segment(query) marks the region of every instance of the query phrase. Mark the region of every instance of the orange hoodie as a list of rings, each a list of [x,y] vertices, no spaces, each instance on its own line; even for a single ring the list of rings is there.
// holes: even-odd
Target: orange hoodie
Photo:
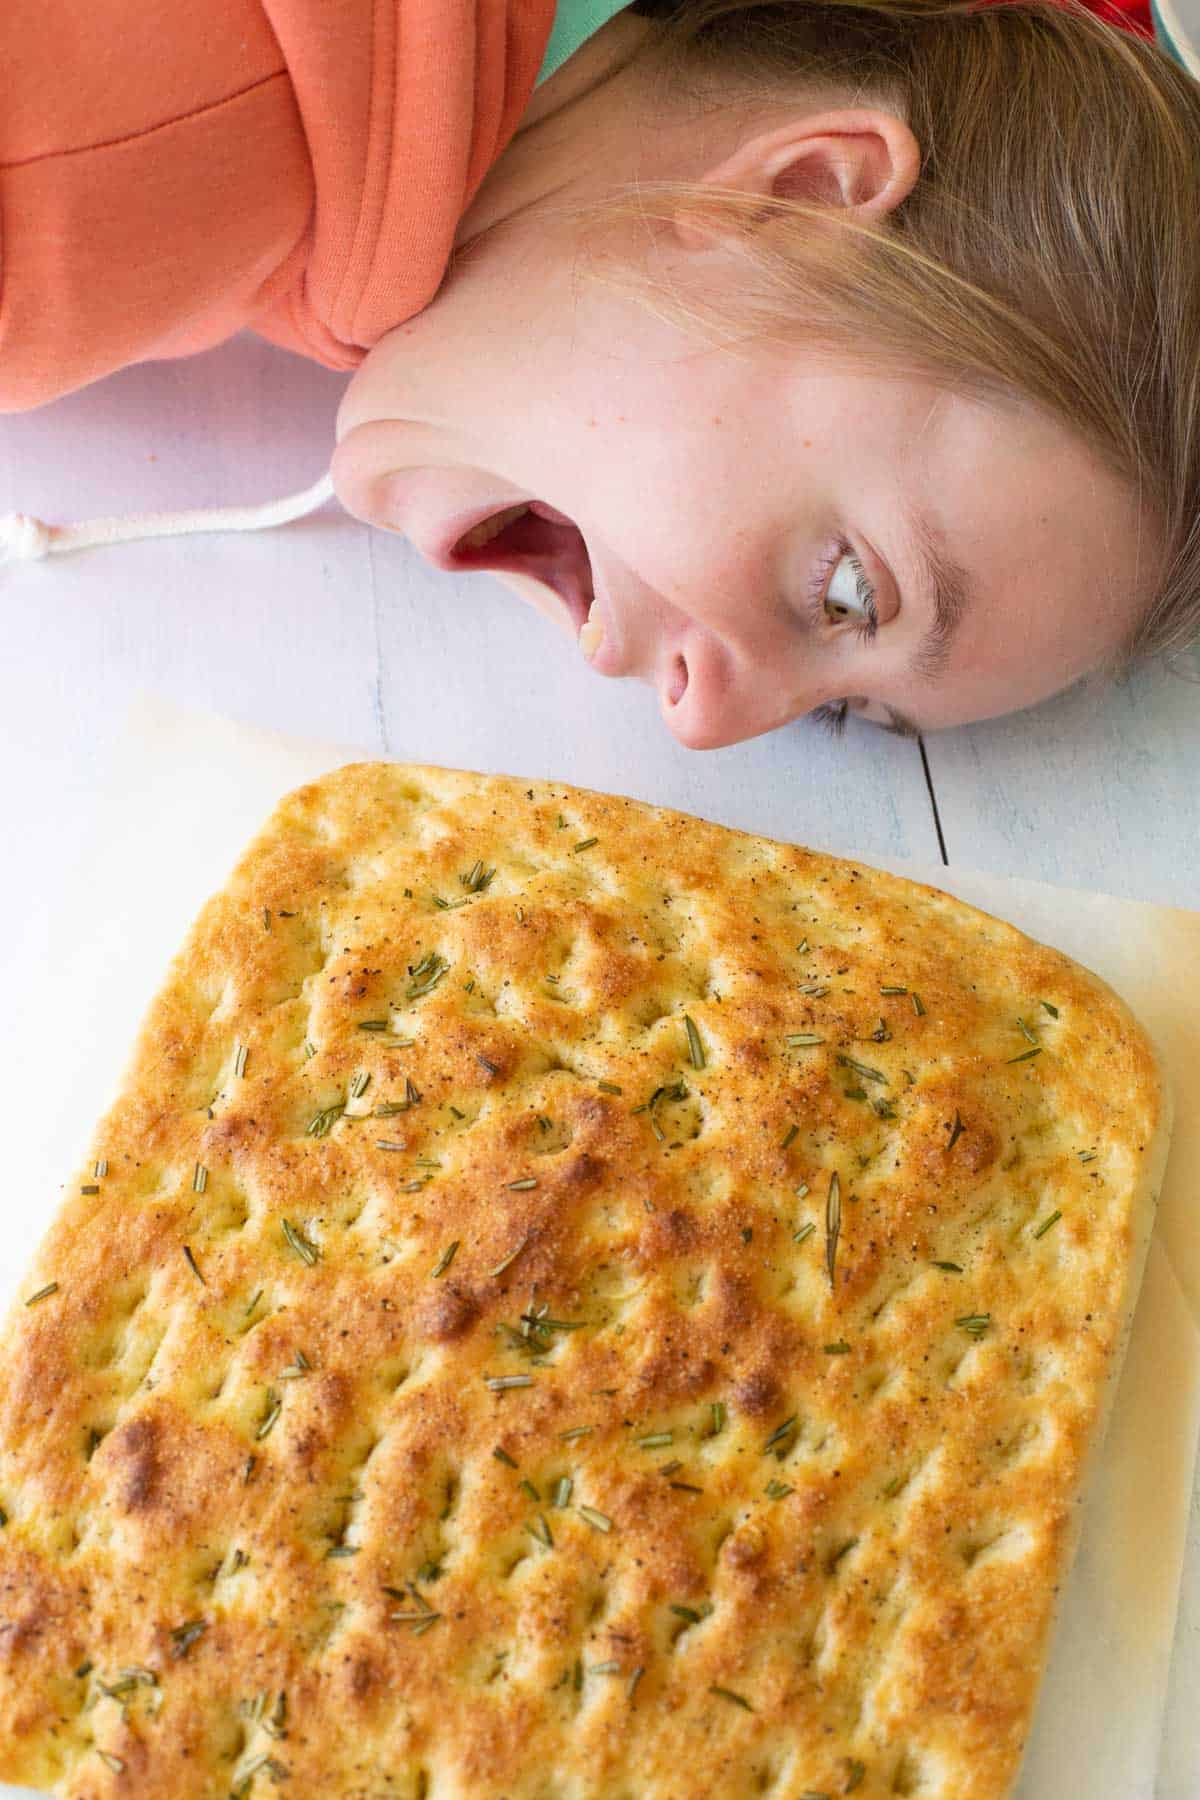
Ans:
[[[554,15],[554,0],[132,0],[0,0],[0,411],[34,407],[133,362],[189,354],[211,347],[245,326],[334,368],[353,368],[379,336],[429,303],[443,278],[458,221],[516,128],[533,90]]]

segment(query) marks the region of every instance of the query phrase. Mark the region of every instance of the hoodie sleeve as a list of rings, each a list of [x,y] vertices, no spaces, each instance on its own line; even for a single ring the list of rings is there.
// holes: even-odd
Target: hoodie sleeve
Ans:
[[[247,325],[330,366],[351,368],[378,337],[428,302],[444,275],[457,223],[484,175],[514,133],[534,84],[554,11],[551,0],[157,0],[4,0],[0,10],[0,411],[33,407],[131,363],[204,351]]]

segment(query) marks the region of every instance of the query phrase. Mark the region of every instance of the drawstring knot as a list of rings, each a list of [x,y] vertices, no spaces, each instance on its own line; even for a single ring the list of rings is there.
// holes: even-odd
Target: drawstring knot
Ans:
[[[53,529],[37,519],[25,514],[0,515],[0,563],[7,561],[33,561],[49,556],[53,547]]]

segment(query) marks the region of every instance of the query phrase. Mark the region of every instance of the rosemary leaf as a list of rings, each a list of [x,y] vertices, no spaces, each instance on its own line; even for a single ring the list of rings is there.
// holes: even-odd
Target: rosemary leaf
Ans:
[[[306,1265],[313,1266],[319,1261],[320,1253],[316,1246],[296,1227],[285,1217],[281,1222],[282,1234],[290,1247]]]
[[[489,1278],[496,1277],[507,1269],[521,1253],[528,1242],[527,1236],[503,1259],[493,1268],[487,1272]]]
[[[772,1432],[763,1446],[764,1455],[774,1450],[781,1458],[785,1453],[785,1448],[794,1434],[798,1421],[798,1415],[791,1415]]]
[[[837,1248],[840,1235],[841,1211],[840,1178],[835,1170],[831,1175],[826,1207],[826,1265],[831,1288],[835,1285]]]
[[[450,1266],[460,1246],[460,1240],[455,1240],[450,1243],[442,1253],[431,1272],[432,1277],[438,1277],[445,1273]]]
[[[689,1056],[692,1066],[700,1071],[706,1067],[705,1050],[698,1029],[690,1016],[685,1014],[684,1019]]]
[[[742,1709],[749,1712],[754,1712],[754,1708],[744,1696],[732,1690],[716,1684],[710,1684],[708,1691],[713,1694]]]
[[[955,1319],[954,1324],[972,1338],[979,1339],[987,1332],[991,1322],[991,1314],[976,1314],[963,1316]]]
[[[845,1054],[839,1053],[836,1058],[837,1063],[859,1075],[861,1079],[867,1080],[879,1084],[887,1085],[889,1079],[886,1074]]]

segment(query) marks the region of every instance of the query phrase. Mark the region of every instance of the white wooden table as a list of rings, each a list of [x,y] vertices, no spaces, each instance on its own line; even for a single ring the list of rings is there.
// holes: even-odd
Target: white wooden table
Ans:
[[[333,509],[279,532],[146,543],[0,572],[0,742],[4,751],[5,879],[0,888],[0,991],[49,953],[37,930],[44,897],[63,882],[88,879],[80,860],[112,747],[133,697],[146,691],[262,725],[398,757],[566,779],[695,811],[737,825],[855,855],[935,860],[1200,908],[1200,689],[1179,675],[1146,670],[1114,690],[1071,694],[1023,716],[911,743],[853,725],[840,743],[804,723],[751,744],[699,756],[673,746],[645,689],[594,678],[573,648],[489,579],[436,576],[398,539],[368,531]],[[0,506],[58,521],[117,511],[244,502],[307,486],[325,467],[342,380],[246,338],[202,359],[130,371],[37,415],[0,420]],[[10,1112],[26,1082],[43,1077],[0,1032],[0,1077]],[[1194,1548],[1184,1586],[1179,1633],[1200,1634],[1200,1559]],[[1166,1770],[1161,1800],[1194,1800],[1200,1770]],[[1176,1690],[1172,1709],[1192,1705]]]

